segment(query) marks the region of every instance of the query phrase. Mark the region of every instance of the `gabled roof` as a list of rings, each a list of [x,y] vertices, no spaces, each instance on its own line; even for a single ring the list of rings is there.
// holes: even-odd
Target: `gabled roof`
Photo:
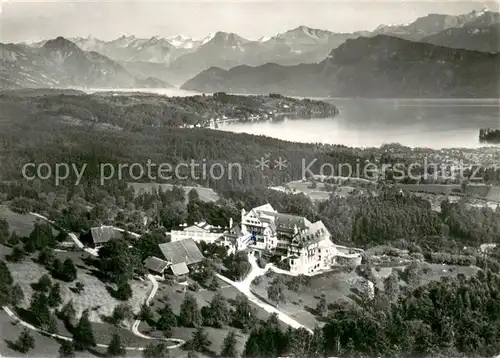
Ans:
[[[185,262],[180,262],[182,263],[178,263],[171,266],[172,273],[176,276],[184,275],[190,272]]]
[[[314,223],[310,224],[306,230],[298,233],[294,238],[294,242],[301,244],[308,244],[320,242],[331,237],[329,232],[321,220]]]
[[[271,212],[262,212],[267,215],[274,216],[274,221],[276,226],[276,230],[286,232],[286,231],[290,232],[294,232],[294,227],[297,226],[298,231],[307,229],[310,224],[311,224],[306,218],[299,216],[294,215]]]
[[[203,254],[199,250],[195,242],[191,237],[186,239],[167,243],[160,244],[159,247],[165,258],[165,259],[173,264],[184,262],[188,265],[190,265],[201,262],[204,258]]]
[[[273,207],[268,203],[263,205],[262,205],[258,207],[252,209],[252,211],[260,212],[264,212],[265,211],[274,213],[275,211]]]
[[[119,239],[123,238],[123,237],[122,233],[116,230],[111,226],[103,226],[99,227],[94,227],[90,229],[92,238],[92,241],[96,244],[102,244],[114,239]]]
[[[157,257],[153,256],[151,256],[146,259],[144,263],[145,268],[154,272],[161,273],[166,269],[169,264],[168,262]]]

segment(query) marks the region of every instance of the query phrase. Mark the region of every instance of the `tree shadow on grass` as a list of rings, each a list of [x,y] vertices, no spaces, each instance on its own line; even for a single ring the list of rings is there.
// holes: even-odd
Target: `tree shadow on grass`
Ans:
[[[3,340],[6,344],[9,349],[19,352],[19,348],[17,344],[14,342],[10,340],[4,339]]]
[[[348,295],[348,299],[349,298],[359,305],[362,306],[364,305],[364,301],[359,290],[355,288],[351,288],[350,291],[352,292]]]
[[[59,313],[56,313],[56,317],[62,322],[65,328],[68,332],[68,333],[72,335],[74,332],[75,327],[70,320],[63,316]]]
[[[87,351],[91,354],[97,357],[107,357],[109,356],[105,353],[99,351],[95,348],[87,348]]]
[[[114,288],[108,285],[105,286],[107,292],[111,295],[110,296],[116,299],[117,299],[117,289]]]
[[[109,283],[110,281],[108,277],[103,272],[98,269],[88,268],[87,271],[88,274],[95,277],[96,278],[103,283]]]
[[[16,313],[20,319],[21,320],[26,322],[34,326],[38,326],[39,324],[40,323],[35,314],[34,314],[30,311],[23,308],[17,307],[15,309]]]
[[[218,357],[218,355],[213,351],[209,349],[205,349],[202,351],[201,352],[193,350],[190,344],[190,341],[186,341],[186,343],[182,346],[182,350],[186,351],[187,352],[191,351],[202,355],[207,357],[214,358]]]

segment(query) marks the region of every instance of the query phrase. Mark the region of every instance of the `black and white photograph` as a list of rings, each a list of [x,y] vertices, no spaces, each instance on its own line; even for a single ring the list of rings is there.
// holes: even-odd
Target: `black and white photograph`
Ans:
[[[348,0],[296,1],[274,0],[177,1],[159,0],[0,0],[0,358],[500,358],[500,234],[500,1]]]

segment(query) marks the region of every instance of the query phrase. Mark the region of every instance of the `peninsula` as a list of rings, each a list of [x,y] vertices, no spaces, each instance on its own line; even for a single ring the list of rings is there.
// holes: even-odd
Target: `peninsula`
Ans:
[[[29,104],[38,108],[43,108],[43,115],[65,119],[74,123],[105,124],[124,129],[151,127],[210,128],[217,128],[219,124],[232,122],[275,121],[298,118],[304,119],[333,117],[339,113],[336,106],[324,101],[291,98],[275,94],[254,96],[232,95],[221,92],[210,95],[205,94],[187,97],[168,97],[154,94],[140,93],[107,92],[91,94],[75,91],[45,90],[43,95],[38,96],[35,92],[29,99]],[[23,91],[0,92],[0,96],[7,96],[18,101],[25,102]]]

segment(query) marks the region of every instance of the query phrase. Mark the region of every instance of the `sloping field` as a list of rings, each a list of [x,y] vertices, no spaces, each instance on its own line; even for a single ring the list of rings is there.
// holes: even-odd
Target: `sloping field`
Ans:
[[[11,210],[5,205],[0,205],[0,218],[6,219],[9,225],[9,228],[12,233],[14,231],[21,236],[26,236],[30,234],[34,226],[34,224],[37,218],[35,216],[28,214],[20,214],[16,213]]]
[[[9,228],[11,233],[15,231],[19,236],[28,236],[32,232],[35,222],[38,220],[43,223],[45,223],[35,216],[28,214],[20,214],[12,211],[8,206],[4,205],[0,205],[0,218],[6,219],[9,225]],[[59,231],[53,228],[52,230],[54,235],[58,235]]]
[[[214,190],[210,188],[200,187],[182,186],[185,192],[186,202],[188,199],[188,194],[192,189],[196,189],[201,200],[205,202],[214,202],[219,200],[219,196]],[[150,192],[154,189],[160,188],[164,191],[172,189],[173,185],[171,184],[147,183],[141,183],[129,182],[128,185],[132,187],[137,194],[144,192]]]

